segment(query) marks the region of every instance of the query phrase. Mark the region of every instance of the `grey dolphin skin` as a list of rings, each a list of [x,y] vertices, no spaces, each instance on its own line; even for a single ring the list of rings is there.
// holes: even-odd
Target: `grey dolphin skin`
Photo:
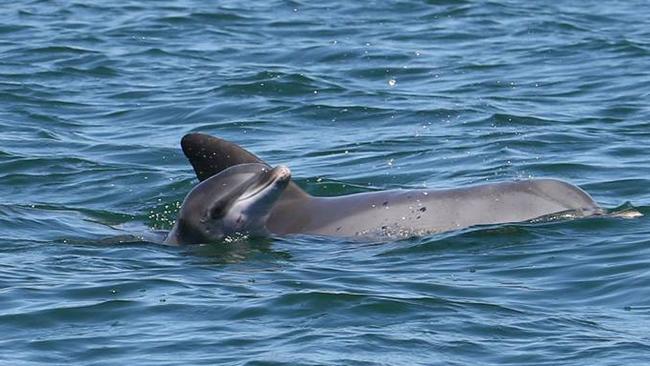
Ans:
[[[235,144],[209,135],[193,133],[184,136],[181,142],[182,148],[201,182],[187,196],[181,207],[177,221],[165,242],[172,244],[203,243],[218,240],[234,233],[261,235],[309,234],[348,237],[407,237],[454,230],[479,225],[523,222],[550,216],[580,217],[603,214],[604,210],[583,190],[566,182],[552,179],[539,179],[488,184],[444,190],[393,190],[346,195],[337,197],[316,197],[308,194],[290,180],[291,173],[286,166],[271,168],[256,156]]]

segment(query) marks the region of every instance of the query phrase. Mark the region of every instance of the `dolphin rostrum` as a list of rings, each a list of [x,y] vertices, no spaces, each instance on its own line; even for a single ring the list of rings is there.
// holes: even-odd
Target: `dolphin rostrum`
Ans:
[[[523,222],[548,217],[579,217],[604,214],[604,210],[585,192],[574,185],[555,179],[538,179],[487,184],[444,190],[393,190],[353,194],[335,197],[317,197],[308,194],[290,180],[291,173],[286,166],[271,168],[256,156],[235,144],[209,135],[192,133],[182,137],[181,146],[201,182],[185,198],[174,226],[165,242],[174,244],[201,243],[218,240],[234,233],[261,235],[310,234],[349,237],[406,237],[459,229],[477,225]]]

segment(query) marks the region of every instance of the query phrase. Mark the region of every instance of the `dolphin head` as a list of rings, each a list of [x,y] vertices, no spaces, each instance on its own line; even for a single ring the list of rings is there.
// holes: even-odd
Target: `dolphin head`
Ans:
[[[258,163],[252,163],[232,166],[203,181],[193,188],[186,197],[182,205],[176,222],[165,242],[172,244],[186,244],[205,243],[220,240],[229,235],[237,233],[256,235],[263,235],[268,234],[265,224],[272,208],[289,183],[291,175],[289,168],[281,165],[274,168]]]

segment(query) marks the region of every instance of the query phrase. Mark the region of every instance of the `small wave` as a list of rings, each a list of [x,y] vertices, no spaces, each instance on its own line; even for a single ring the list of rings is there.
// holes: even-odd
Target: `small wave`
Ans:
[[[29,53],[40,54],[72,54],[76,55],[83,54],[97,54],[101,52],[93,50],[80,47],[68,46],[46,46],[44,47],[34,47],[24,50]]]
[[[247,78],[249,82],[231,82],[213,89],[212,91],[224,96],[249,95],[297,96],[312,96],[316,93],[325,92],[333,92],[340,88],[329,83],[325,83],[302,74],[290,74],[270,72],[265,72]]]

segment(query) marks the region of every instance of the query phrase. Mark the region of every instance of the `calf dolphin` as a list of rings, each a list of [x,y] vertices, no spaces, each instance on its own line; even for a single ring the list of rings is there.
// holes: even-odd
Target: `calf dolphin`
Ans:
[[[459,229],[477,225],[523,222],[557,215],[561,217],[581,217],[606,213],[587,193],[573,185],[556,179],[541,179],[496,183],[444,190],[393,190],[354,194],[336,197],[317,197],[308,194],[290,180],[291,173],[286,166],[271,168],[256,156],[235,144],[209,135],[192,133],[182,137],[181,146],[201,182],[189,193],[181,207],[177,221],[165,242],[173,244],[199,243],[218,240],[233,233],[268,234],[284,235],[297,233],[349,237],[407,237]]]
[[[256,163],[235,165],[200,183],[187,195],[181,207],[176,222],[164,242],[170,244],[195,244],[216,241],[233,234],[242,233],[257,235],[267,235],[266,222],[274,205],[288,184],[290,177],[290,170],[282,165],[272,169],[265,165]]]

